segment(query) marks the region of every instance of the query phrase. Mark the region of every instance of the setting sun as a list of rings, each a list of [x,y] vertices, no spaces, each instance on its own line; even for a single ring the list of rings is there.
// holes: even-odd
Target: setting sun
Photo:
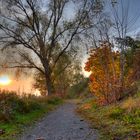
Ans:
[[[0,85],[4,86],[9,85],[12,81],[7,75],[3,75],[1,76],[0,77]]]

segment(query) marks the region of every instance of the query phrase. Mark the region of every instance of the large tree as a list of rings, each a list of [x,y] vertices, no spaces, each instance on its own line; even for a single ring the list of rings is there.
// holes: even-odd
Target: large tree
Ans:
[[[14,52],[25,61],[21,61],[18,56],[11,65],[7,67],[18,68],[18,67],[23,68],[35,68],[44,75],[46,83],[46,94],[51,95],[52,85],[52,74],[54,70],[56,65],[62,56],[70,50],[75,50],[75,46],[73,42],[79,40],[79,35],[88,29],[92,27],[91,21],[93,17],[96,13],[94,13],[94,7],[95,1],[91,0],[82,0],[78,1],[70,0],[43,0],[45,1],[37,0],[1,0],[2,8],[1,6],[0,21],[0,40],[2,48],[14,48]],[[72,12],[71,16],[67,16],[70,8]],[[57,52],[55,51],[59,44],[62,48],[57,50]]]
[[[53,85],[52,90],[53,93],[58,95],[63,96],[67,95],[67,92],[70,87],[82,81],[83,75],[82,77],[81,70],[81,64],[79,58],[69,56],[69,55],[66,54],[61,57],[55,68],[55,69],[52,74],[52,81]],[[45,78],[43,74],[37,71],[34,77],[35,81],[33,85],[35,89],[38,89],[43,97],[46,93],[45,88]]]
[[[114,30],[114,36],[116,40],[118,49],[119,49],[120,53],[120,66],[121,70],[120,75],[120,80],[122,93],[124,92],[125,84],[125,80],[126,62],[126,58],[125,54],[129,46],[126,42],[126,41],[128,34],[129,33],[133,31],[136,26],[135,22],[136,23],[139,17],[139,14],[137,12],[133,13],[131,11],[130,6],[132,3],[132,1],[130,0],[126,1],[120,0],[111,0],[111,4],[112,6],[111,11],[113,16]]]

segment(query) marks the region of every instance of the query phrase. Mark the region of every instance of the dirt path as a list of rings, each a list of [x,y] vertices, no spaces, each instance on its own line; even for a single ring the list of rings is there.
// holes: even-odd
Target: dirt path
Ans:
[[[90,128],[88,124],[84,121],[77,115],[76,115],[74,111],[76,107],[75,103],[71,102],[66,103],[62,106],[58,108],[58,109],[51,113],[41,121],[36,124],[34,128],[30,130],[20,138],[17,139],[20,140],[35,140],[39,138],[43,138],[40,140],[98,140],[98,136],[96,131],[91,129]]]

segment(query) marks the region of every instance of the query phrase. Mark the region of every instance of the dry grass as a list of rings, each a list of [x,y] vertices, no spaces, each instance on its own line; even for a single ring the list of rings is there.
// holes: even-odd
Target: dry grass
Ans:
[[[127,99],[119,103],[114,104],[106,106],[97,106],[93,100],[90,100],[85,103],[82,103],[79,108],[78,111],[81,115],[89,120],[94,128],[96,128],[100,131],[103,136],[102,138],[101,136],[101,140],[139,140],[140,138],[140,99],[139,94],[135,97],[130,97]]]
[[[135,98],[129,97],[128,99],[121,104],[121,107],[129,112],[130,112],[136,109],[140,108],[140,97]]]

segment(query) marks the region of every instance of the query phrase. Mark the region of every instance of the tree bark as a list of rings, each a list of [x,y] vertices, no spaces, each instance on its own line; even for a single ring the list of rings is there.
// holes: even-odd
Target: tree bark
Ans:
[[[52,93],[52,85],[51,78],[51,74],[50,69],[48,64],[47,66],[48,62],[45,66],[45,78],[46,82],[45,80],[46,84],[46,96],[50,96]]]
[[[52,84],[51,80],[50,75],[46,74],[45,76],[46,82],[46,96],[50,96],[52,93]]]
[[[122,91],[119,91],[123,93],[124,89],[124,76],[125,62],[124,49],[124,48],[123,44],[121,47],[121,51],[120,62],[120,83],[121,89],[120,90]]]

